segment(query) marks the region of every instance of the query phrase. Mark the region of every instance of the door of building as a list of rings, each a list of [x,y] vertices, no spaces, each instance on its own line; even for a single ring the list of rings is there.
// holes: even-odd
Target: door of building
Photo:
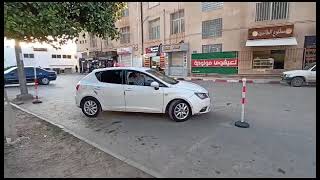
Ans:
[[[183,52],[172,52],[174,53],[169,53],[169,75],[172,76],[185,76],[185,67],[183,65],[184,58],[183,56]]]
[[[130,67],[131,65],[131,54],[124,54],[120,56],[120,63],[127,67]]]

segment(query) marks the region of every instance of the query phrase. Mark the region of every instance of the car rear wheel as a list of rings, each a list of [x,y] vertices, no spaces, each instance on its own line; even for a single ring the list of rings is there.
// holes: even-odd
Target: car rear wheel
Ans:
[[[48,85],[50,81],[49,80],[48,78],[42,78],[41,80],[41,84],[46,85]]]
[[[191,115],[191,109],[190,107],[185,101],[181,100],[177,100],[173,102],[172,102],[169,107],[168,113],[171,119],[177,122],[182,122],[187,120]]]
[[[81,108],[83,113],[88,117],[97,117],[100,112],[101,108],[99,102],[94,98],[89,97],[89,98],[84,99],[81,104]]]
[[[305,80],[301,77],[294,77],[291,81],[291,86],[295,87],[299,87],[303,85],[304,81]]]

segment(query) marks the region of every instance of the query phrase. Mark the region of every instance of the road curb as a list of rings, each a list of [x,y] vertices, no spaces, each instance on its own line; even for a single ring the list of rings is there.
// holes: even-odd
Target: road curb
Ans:
[[[131,166],[136,168],[156,178],[164,178],[164,176],[163,176],[159,173],[149,169],[142,165],[138,163],[114,152],[97,144],[78,134],[60,124],[53,122],[50,120],[46,118],[40,116],[34,113],[15,104],[10,102],[11,105],[20,110],[26,113],[30,114],[47,122],[62,129],[64,131],[85,142],[91,145],[108,154],[126,163]]]
[[[242,83],[242,80],[240,79],[220,79],[222,78],[214,79],[198,78],[192,78],[186,77],[188,78],[174,78],[177,80],[194,81],[209,81],[221,83]],[[276,80],[260,79],[247,79],[246,83],[263,84],[280,84],[280,80]]]

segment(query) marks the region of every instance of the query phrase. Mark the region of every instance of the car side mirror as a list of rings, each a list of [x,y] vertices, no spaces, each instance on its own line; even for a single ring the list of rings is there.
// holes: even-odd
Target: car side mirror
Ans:
[[[151,87],[154,87],[155,90],[158,90],[159,88],[159,83],[154,81],[151,83]]]

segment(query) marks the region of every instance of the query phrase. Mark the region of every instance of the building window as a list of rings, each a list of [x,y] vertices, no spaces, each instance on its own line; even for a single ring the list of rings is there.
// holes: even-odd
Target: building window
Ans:
[[[122,44],[126,43],[130,43],[130,30],[129,26],[121,28],[120,29],[120,43]]]
[[[159,5],[161,3],[159,2],[148,2],[148,8],[151,8]]]
[[[157,18],[157,19],[150,21],[149,22],[149,39],[151,40],[156,39],[160,39],[160,18]]]
[[[284,69],[285,50],[266,50],[264,51],[253,51],[253,55],[252,68],[255,69]]]
[[[184,10],[178,10],[180,11],[171,14],[171,34],[182,33],[180,32],[185,32],[185,28],[184,15]]]
[[[34,58],[34,54],[24,54],[24,58]]]
[[[126,3],[126,7],[122,12],[122,17],[126,17],[130,15],[129,14],[128,3]]]
[[[202,22],[202,37],[203,39],[211,37],[221,37],[222,35],[222,18],[219,18],[217,19],[205,21]]]
[[[222,50],[222,44],[211,44],[207,45],[202,45],[202,53],[206,53],[217,52],[221,52]]]
[[[202,12],[205,12],[214,10],[221,9],[223,6],[223,2],[201,2],[201,6]]]
[[[94,48],[97,47],[97,41],[96,37],[91,34],[90,35],[90,47]]]
[[[57,58],[57,55],[53,54],[52,53],[52,58]]]
[[[262,21],[275,20],[286,19],[288,18],[289,10],[289,2],[259,2],[261,3],[256,3],[256,14],[255,21]]]
[[[67,55],[63,55],[63,58],[66,59],[67,57]]]
[[[67,55],[67,59],[71,59],[71,55]]]
[[[61,55],[57,55],[57,58],[61,58]]]

